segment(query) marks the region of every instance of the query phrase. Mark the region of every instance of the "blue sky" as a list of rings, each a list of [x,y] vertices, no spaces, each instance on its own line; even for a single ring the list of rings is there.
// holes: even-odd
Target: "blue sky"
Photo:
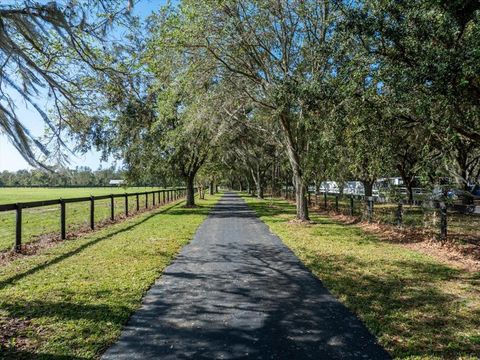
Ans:
[[[15,171],[21,169],[29,169],[31,168],[9,141],[7,137],[0,134],[0,171],[6,170]],[[39,115],[30,107],[26,107],[22,100],[18,102],[17,114],[21,119],[25,119],[24,123],[35,136],[42,136],[44,129],[44,125]],[[100,154],[93,150],[85,154],[79,154],[76,156],[70,156],[70,167],[83,166],[87,166],[96,170],[99,166],[106,167],[111,165],[113,161],[104,162],[100,162]],[[140,16],[141,18],[145,18],[166,3],[166,0],[140,0],[135,6],[133,11],[134,15]],[[48,104],[45,99],[37,99],[38,103],[48,107]]]

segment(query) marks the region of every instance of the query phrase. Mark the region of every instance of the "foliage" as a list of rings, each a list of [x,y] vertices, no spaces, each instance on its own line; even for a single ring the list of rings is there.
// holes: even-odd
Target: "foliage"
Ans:
[[[64,87],[69,95],[82,100],[73,104],[62,102],[57,119],[57,131],[66,121],[69,133],[83,152],[93,146],[123,162],[128,180],[144,183],[185,183],[190,190],[199,171],[202,183],[211,178],[251,190],[255,185],[258,195],[268,187],[276,194],[282,186],[295,188],[298,220],[308,220],[306,189],[328,179],[343,183],[350,180],[362,180],[367,196],[378,178],[401,176],[412,201],[414,184],[432,189],[448,177],[464,189],[480,180],[479,39],[479,6],[477,1],[455,1],[448,4],[436,0],[324,1],[225,0],[220,2],[184,0],[161,8],[148,19],[144,26],[133,20],[129,22],[124,42],[101,50],[89,33],[80,36],[102,66],[102,71],[81,71]],[[72,66],[80,64],[74,53],[67,52]]]
[[[54,108],[58,110],[67,103],[73,107],[82,100],[77,98],[68,87],[79,89],[78,76],[86,71],[107,71],[92,45],[101,41],[105,38],[107,30],[113,23],[123,17],[134,1],[112,0],[66,1],[61,4],[55,1],[42,4],[32,0],[23,0],[0,6],[0,69],[1,73],[0,92],[1,97],[0,108],[0,130],[7,135],[11,142],[31,165],[42,165],[32,148],[32,144],[48,155],[48,149],[29,132],[23,121],[16,116],[16,102],[21,98],[36,110],[61,145],[65,145],[59,136],[64,124],[55,124],[35,99],[41,93],[52,98]],[[61,119],[63,113],[57,112]]]
[[[124,175],[123,171],[119,171],[114,168],[99,169],[94,171],[87,167],[78,167],[74,169],[61,169],[53,172],[42,169],[22,170],[14,172],[4,171],[0,173],[0,187],[4,186],[13,187],[37,187],[41,186],[46,187],[85,186],[108,186],[110,181],[114,179],[123,179]],[[131,185],[136,185],[139,183],[135,183]]]

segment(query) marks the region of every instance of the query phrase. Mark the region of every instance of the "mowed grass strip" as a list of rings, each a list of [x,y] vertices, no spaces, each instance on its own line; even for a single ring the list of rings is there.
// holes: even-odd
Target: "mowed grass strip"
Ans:
[[[139,187],[123,188],[114,187],[110,188],[0,188],[0,204],[46,200],[65,198],[87,197],[91,195],[102,195],[132,193],[159,190],[158,188],[146,187]],[[60,230],[60,205],[42,207],[22,210],[22,243],[27,244],[33,242],[41,235],[54,235],[59,236]],[[77,203],[66,203],[66,219],[68,232],[74,232],[89,227],[90,203],[88,201]],[[0,212],[0,252],[12,249],[15,239],[15,211]],[[96,223],[110,219],[110,200],[95,200],[95,219]],[[115,198],[115,214],[117,218],[125,214],[125,200],[121,198]],[[128,202],[130,215],[136,210],[136,196],[130,196]],[[140,195],[140,210],[145,208],[145,195]],[[153,204],[152,195],[148,195],[148,202],[150,208]],[[158,204],[158,195],[156,199]]]
[[[199,208],[183,208],[181,204],[171,205],[146,213],[72,241],[66,241],[37,255],[15,261],[0,269],[0,329],[5,335],[7,328],[11,332],[0,351],[0,358],[61,358],[86,359],[97,358],[119,335],[128,318],[138,307],[145,292],[154,282],[183,246],[193,238],[195,232],[219,198],[217,194],[198,201]]]
[[[480,359],[480,273],[467,272],[444,264],[430,257],[398,245],[382,241],[354,226],[343,225],[321,216],[310,214],[316,224],[302,225],[288,222],[294,218],[295,210],[293,205],[281,200],[259,200],[249,197],[243,197],[269,227],[281,238],[316,276],[321,279],[331,292],[362,319],[367,326],[378,338],[380,343],[396,358],[409,359]]]
[[[416,205],[405,205],[402,207],[403,212],[402,221],[404,226],[408,227],[428,230],[438,235],[440,231],[440,210]],[[462,242],[463,238],[476,238],[480,240],[480,216],[473,214],[464,214],[456,212],[449,208],[447,212],[448,233],[455,236],[456,240]],[[375,203],[373,213],[373,221],[388,224],[397,225],[397,216],[398,204],[388,203]],[[365,221],[367,218],[367,203],[363,200],[354,199],[354,215]],[[339,212],[350,216],[350,200],[349,196],[338,197]],[[316,199],[313,195],[311,199],[320,209],[324,210],[324,197],[318,195]],[[335,209],[335,196],[327,196],[327,207],[331,210]]]

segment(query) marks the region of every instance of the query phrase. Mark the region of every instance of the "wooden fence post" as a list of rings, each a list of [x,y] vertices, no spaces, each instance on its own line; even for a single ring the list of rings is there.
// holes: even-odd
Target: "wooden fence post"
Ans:
[[[60,231],[61,239],[64,240],[66,239],[66,210],[65,201],[62,199],[60,199]]]
[[[400,201],[398,205],[397,211],[396,216],[397,214],[397,227],[401,228],[403,225],[403,203]]]
[[[447,239],[447,208],[446,204],[442,201],[441,203],[440,201],[440,240],[444,241],[445,240]]]
[[[47,206],[58,204],[60,205],[60,236],[61,240],[65,240],[67,231],[66,212],[66,203],[83,202],[90,201],[89,224],[91,230],[95,230],[95,203],[96,197],[93,195],[87,198],[74,198],[66,200],[62,198],[58,199],[42,201],[36,201],[25,203],[6,204],[6,206],[2,206],[0,211],[11,211],[15,210],[16,214],[15,227],[15,243],[12,251],[22,252],[22,217],[24,208],[29,208]],[[166,190],[158,190],[142,193],[124,193],[125,205],[125,216],[129,217],[129,203],[128,197],[135,194],[136,198],[137,211],[140,211],[139,196],[145,193],[145,206],[148,210],[148,193],[153,195],[152,203],[153,207],[160,206],[163,198],[163,205],[169,202],[176,201],[186,196],[187,192],[186,188],[175,188]],[[110,199],[110,220],[115,221],[115,197],[120,197],[123,195],[117,195],[112,194],[108,195],[97,196],[99,200],[105,200]],[[446,207],[442,230],[442,238],[446,238]],[[308,191],[308,199],[311,205],[311,193]],[[198,189],[194,187],[194,193],[198,193]]]
[[[90,196],[90,227],[93,231],[94,229],[94,196]]]
[[[367,217],[369,222],[372,222],[373,216],[373,197],[368,197],[367,200]]]
[[[17,203],[16,206],[16,232],[15,247],[15,251],[17,252],[21,252],[22,242],[22,207],[21,203]]]
[[[115,217],[115,210],[114,197],[112,193],[110,196],[110,217],[111,221],[114,221]]]

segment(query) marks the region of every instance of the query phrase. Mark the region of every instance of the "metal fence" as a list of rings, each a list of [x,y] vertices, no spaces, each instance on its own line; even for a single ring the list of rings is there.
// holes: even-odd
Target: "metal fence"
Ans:
[[[22,220],[23,210],[32,208],[49,207],[53,205],[59,205],[59,233],[62,240],[66,239],[67,219],[67,205],[75,203],[89,203],[89,214],[88,223],[91,230],[95,229],[95,203],[102,200],[110,200],[109,208],[109,217],[111,221],[115,220],[116,199],[123,199],[124,205],[124,209],[123,214],[128,217],[132,206],[128,203],[133,199],[134,210],[138,212],[142,209],[146,209],[171,202],[186,196],[186,188],[175,188],[173,189],[166,189],[143,192],[118,194],[72,198],[25,202],[21,202],[13,204],[4,204],[0,205],[0,212],[15,211],[15,233],[14,250],[20,252],[22,248]],[[144,196],[144,201],[140,202],[140,196]]]

